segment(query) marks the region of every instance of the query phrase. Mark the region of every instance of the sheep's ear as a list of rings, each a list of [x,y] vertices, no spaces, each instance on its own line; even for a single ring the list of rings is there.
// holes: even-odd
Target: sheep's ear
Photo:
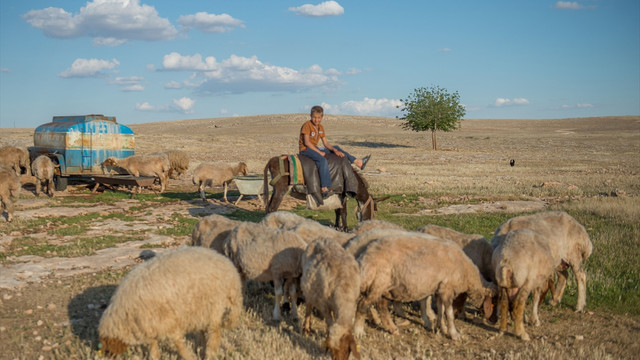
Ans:
[[[484,317],[487,319],[491,318],[492,315],[494,310],[493,297],[494,296],[485,296],[485,301],[484,299],[483,305]]]

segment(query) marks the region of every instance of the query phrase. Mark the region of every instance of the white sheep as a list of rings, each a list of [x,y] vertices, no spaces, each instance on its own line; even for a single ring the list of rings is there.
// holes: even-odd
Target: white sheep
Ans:
[[[161,194],[166,188],[170,167],[169,158],[165,155],[150,155],[134,155],[121,159],[113,157],[107,158],[103,163],[103,168],[107,166],[114,166],[122,168],[128,173],[134,176],[153,176],[159,179],[161,187]],[[140,190],[138,187],[138,193]]]
[[[549,279],[553,274],[555,267],[547,239],[538,232],[524,228],[509,231],[493,253],[492,261],[496,279],[496,283],[499,288],[499,301],[500,323],[499,328],[502,334],[507,328],[507,313],[509,308],[513,309],[513,315],[515,326],[515,335],[526,341],[531,340],[524,328],[524,308],[529,295],[533,291],[532,322],[535,327],[540,325],[538,310],[541,295],[546,289]]]
[[[445,227],[430,224],[419,227],[416,231],[452,241],[462,248],[464,252],[478,268],[485,280],[494,282],[493,268],[491,263],[493,250],[491,245],[483,235],[479,234],[467,234]],[[464,319],[466,315],[464,309],[466,294],[461,294],[454,302],[454,310]],[[426,317],[431,320],[436,318],[431,306],[432,301],[431,297],[428,297],[424,309]]]
[[[55,168],[52,160],[48,156],[44,155],[39,155],[33,162],[31,165],[31,171],[33,175],[36,179],[35,185],[36,191],[36,195],[39,196],[42,189],[46,188],[46,192],[51,198],[54,193],[54,185],[53,181]]]
[[[233,229],[224,243],[224,254],[230,258],[240,273],[243,283],[247,278],[259,282],[266,282],[273,281],[275,294],[275,303],[273,311],[273,318],[276,322],[281,320],[281,314],[280,305],[283,299],[283,280],[289,282],[300,277],[301,273],[300,259],[307,245],[299,236],[292,232],[280,229],[269,228],[259,224],[248,222],[242,222]],[[291,298],[292,314],[296,320],[298,316],[296,303],[297,293],[295,282],[289,288],[289,294]]]
[[[314,307],[318,310],[326,322],[327,330],[326,346],[331,351],[332,359],[346,360],[352,352],[356,358],[360,358],[353,334],[354,323],[358,298],[360,294],[360,277],[358,264],[351,254],[345,251],[335,240],[328,238],[322,238],[311,242],[307,247],[302,257],[302,276],[300,280],[300,285],[305,298],[306,308],[303,330],[305,334],[310,333],[310,322]]]
[[[174,345],[182,358],[195,360],[196,356],[186,343],[185,335],[196,331],[206,333],[206,356],[213,357],[219,345],[221,328],[234,328],[239,322],[243,301],[240,277],[232,263],[228,259],[212,250],[199,247],[182,247],[176,250],[166,252],[136,266],[127,274],[118,287],[100,320],[98,328],[101,350],[110,355],[116,355],[126,351],[127,346],[148,345],[150,358],[159,359],[159,342],[167,340]]]
[[[227,217],[217,214],[212,214],[200,220],[195,226],[192,233],[191,245],[204,247],[212,249],[224,255],[224,242],[235,227],[241,223],[240,221],[227,218]]]
[[[227,195],[228,186],[233,179],[233,177],[241,174],[246,176],[248,173],[248,167],[244,162],[240,162],[237,166],[232,166],[223,164],[205,163],[200,164],[194,171],[192,180],[194,185],[198,185],[198,191],[200,194],[203,201],[207,202],[204,190],[205,187],[220,186],[221,184],[224,188],[224,194],[223,198],[225,202],[228,202]]]
[[[23,147],[19,147],[7,145],[0,148],[0,163],[8,166],[13,169],[19,177],[22,173],[22,168],[24,168],[27,175],[30,175],[30,158],[28,149]]]
[[[384,236],[368,245],[358,259],[360,266],[362,299],[359,305],[355,329],[356,334],[362,334],[363,330],[364,316],[368,307],[374,303],[378,308],[383,328],[394,334],[398,334],[398,329],[392,321],[384,303],[384,299],[395,301],[421,301],[432,295],[436,295],[438,307],[438,324],[444,334],[448,335],[454,340],[461,340],[454,324],[453,303],[456,294],[467,293],[474,303],[484,299],[485,306],[491,306],[491,298],[496,292],[495,285],[486,281],[480,274],[478,269],[457,244],[424,234],[408,232],[398,232],[394,234]]]
[[[331,238],[342,246],[353,236],[351,234],[342,232],[321,224],[314,220],[308,219],[293,213],[285,211],[277,211],[268,214],[262,219],[260,223],[268,227],[282,229],[291,231],[297,234],[307,243],[322,237]]]
[[[11,222],[13,220],[14,206],[14,202],[20,192],[21,186],[20,177],[15,172],[13,168],[2,164],[0,164],[0,209],[7,213],[7,222]],[[0,210],[0,215],[3,213]]]
[[[406,230],[399,225],[387,221],[381,220],[368,220],[360,223],[351,231],[352,235],[356,236],[373,230],[384,229],[389,229]]]
[[[549,246],[558,275],[556,289],[552,291],[553,298],[550,304],[554,305],[560,302],[565,288],[568,275],[567,267],[571,267],[576,279],[578,297],[576,307],[576,312],[583,312],[586,305],[586,275],[583,264],[592,253],[593,245],[584,227],[568,214],[562,211],[548,211],[531,215],[521,216],[507,220],[497,228],[491,242],[494,249],[502,243],[508,232],[522,228],[530,229],[538,232],[548,240]]]
[[[189,167],[189,158],[187,153],[183,151],[177,150],[167,150],[167,151],[152,153],[152,155],[165,154],[169,160],[170,166],[169,177],[173,178],[177,178],[186,173]]]

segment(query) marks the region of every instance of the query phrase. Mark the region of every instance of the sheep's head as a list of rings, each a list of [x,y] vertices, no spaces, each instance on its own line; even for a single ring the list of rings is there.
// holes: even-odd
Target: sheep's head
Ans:
[[[108,157],[102,164],[104,166],[116,166],[117,164],[116,160],[112,157]]]
[[[347,331],[340,339],[336,347],[334,348],[329,345],[329,337],[326,342],[327,350],[331,350],[331,356],[332,360],[347,360],[352,353],[356,359],[360,359],[361,357],[358,351],[358,347],[355,341],[355,339],[351,331]]]
[[[98,346],[98,351],[103,353],[109,357],[114,357],[125,352],[127,349],[127,345],[119,339],[115,338],[107,337],[101,337]]]
[[[242,162],[239,165],[239,171],[242,175],[247,176],[249,171],[247,166],[246,163]]]

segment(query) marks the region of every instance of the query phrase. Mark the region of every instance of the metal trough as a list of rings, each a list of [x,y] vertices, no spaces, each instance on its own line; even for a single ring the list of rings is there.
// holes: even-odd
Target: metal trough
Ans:
[[[264,181],[264,175],[248,175],[246,176],[237,176],[233,177],[235,183],[240,193],[239,197],[234,204],[237,205],[244,195],[256,195],[259,199],[262,205],[264,206],[264,203],[262,197]]]

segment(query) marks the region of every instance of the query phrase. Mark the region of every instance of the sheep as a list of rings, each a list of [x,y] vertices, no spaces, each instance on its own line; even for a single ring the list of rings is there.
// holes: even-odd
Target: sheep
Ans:
[[[540,300],[540,294],[547,290],[548,280],[553,274],[555,267],[547,239],[540,233],[526,228],[522,228],[508,232],[503,240],[496,248],[491,257],[496,279],[496,283],[499,288],[499,302],[500,316],[499,329],[502,334],[507,328],[507,310],[512,307],[515,326],[515,335],[527,342],[531,339],[524,329],[524,308],[529,295],[533,291],[532,320],[533,326],[539,326],[540,322],[538,314],[538,308]]]
[[[160,193],[165,191],[170,167],[169,158],[165,155],[150,155],[133,155],[126,158],[119,159],[114,157],[108,157],[102,164],[103,168],[107,166],[116,166],[121,168],[133,176],[153,176],[159,179],[161,187]],[[138,186],[138,192],[141,190]]]
[[[425,225],[418,228],[416,231],[452,241],[462,248],[464,252],[478,268],[485,280],[494,282],[493,268],[491,263],[493,250],[491,245],[483,235],[477,234],[465,234],[449,228],[436,225]],[[455,311],[464,319],[465,315],[464,307],[465,295],[460,295],[454,302]],[[431,297],[427,297],[425,308],[427,319],[434,319],[435,315],[431,307]]]
[[[291,231],[297,234],[307,243],[322,237],[332,238],[342,246],[353,236],[347,233],[342,232],[321,224],[316,221],[299,216],[299,215],[284,211],[277,211],[268,214],[262,219],[260,223],[268,227],[274,228],[278,228]]]
[[[30,175],[30,159],[29,152],[26,148],[7,145],[0,148],[0,163],[8,166],[13,169],[19,177],[22,173],[22,168],[25,168],[26,175]]]
[[[14,202],[20,192],[21,186],[20,178],[15,172],[13,168],[2,164],[0,164],[0,209],[7,213],[7,222],[11,222],[13,220],[14,206]],[[3,213],[0,210],[0,215]]]
[[[425,225],[418,228],[416,231],[452,241],[459,245],[465,253],[473,262],[478,268],[481,274],[487,281],[493,281],[493,270],[491,260],[493,249],[491,245],[483,235],[479,234],[466,234],[449,228],[436,225]]]
[[[198,190],[204,203],[207,202],[204,190],[205,186],[224,185],[224,194],[223,198],[225,203],[228,203],[227,194],[228,186],[233,179],[233,177],[241,174],[246,176],[248,173],[248,167],[244,162],[240,162],[237,166],[233,166],[209,163],[200,164],[194,171],[192,180],[194,185],[198,185]]]
[[[335,240],[328,238],[322,238],[313,241],[308,245],[301,259],[302,269],[302,275],[300,282],[306,305],[303,333],[310,334],[310,320],[315,307],[326,321],[327,331],[326,347],[331,351],[332,359],[346,360],[352,352],[357,359],[361,358],[353,335],[354,321],[357,303],[360,292],[359,266],[354,257],[343,249]]]
[[[352,235],[356,236],[373,230],[382,229],[391,229],[404,230],[404,228],[399,225],[389,222],[381,220],[368,220],[362,222],[356,227],[351,231]]]
[[[507,220],[497,228],[491,242],[494,249],[500,245],[510,231],[521,228],[527,228],[538,232],[547,238],[558,276],[556,289],[552,291],[552,305],[556,305],[561,301],[566,284],[568,273],[567,267],[571,267],[576,279],[578,297],[576,307],[576,312],[583,312],[586,305],[586,275],[583,264],[592,253],[593,246],[588,234],[583,226],[567,213],[562,211],[548,211],[530,215],[520,216]]]
[[[182,358],[189,360],[196,360],[196,354],[190,351],[185,341],[185,335],[196,331],[205,333],[207,356],[213,357],[219,345],[221,328],[234,328],[239,323],[243,300],[240,277],[233,264],[225,257],[209,249],[198,247],[183,247],[163,253],[137,265],[120,283],[100,320],[98,328],[100,343],[100,350],[109,355],[116,355],[126,351],[127,346],[148,345],[150,358],[159,359],[158,342],[168,340],[174,345]]]
[[[36,195],[39,196],[42,188],[43,190],[46,186],[46,193],[51,197],[53,197],[54,191],[53,181],[54,175],[54,165],[52,160],[48,156],[44,155],[39,155],[33,162],[31,165],[33,175],[36,179],[35,184],[36,191]]]
[[[192,236],[191,245],[204,247],[212,249],[224,255],[224,242],[235,227],[241,223],[240,221],[234,220],[218,214],[212,214],[199,221],[195,226],[192,232]]]
[[[158,155],[162,154],[166,155],[170,162],[170,166],[169,177],[173,178],[177,178],[186,173],[188,169],[189,165],[189,158],[186,152],[178,150],[169,150],[162,152],[155,152],[151,155]]]
[[[438,239],[429,235],[407,232],[384,236],[370,244],[358,259],[360,266],[362,298],[359,302],[355,328],[355,333],[359,335],[363,333],[364,316],[368,307],[375,303],[380,313],[383,327],[392,334],[397,334],[398,330],[391,320],[388,311],[384,305],[383,298],[394,301],[420,301],[431,295],[437,295],[438,313],[438,323],[444,334],[448,335],[455,341],[459,341],[461,337],[455,328],[452,303],[456,295],[467,292],[474,302],[484,297],[484,307],[491,306],[491,299],[496,293],[495,285],[486,281],[480,274],[479,270],[465,254],[460,247],[450,241]]]
[[[280,229],[272,229],[259,224],[248,222],[242,222],[232,230],[224,244],[224,254],[230,258],[240,273],[243,283],[248,279],[260,282],[273,281],[275,294],[275,303],[273,311],[273,318],[276,322],[281,320],[280,304],[283,298],[283,279],[289,282],[300,277],[301,273],[300,259],[307,245],[299,236],[292,232]],[[297,305],[296,304],[297,292],[295,282],[289,289],[291,299],[293,319],[298,319]]]

